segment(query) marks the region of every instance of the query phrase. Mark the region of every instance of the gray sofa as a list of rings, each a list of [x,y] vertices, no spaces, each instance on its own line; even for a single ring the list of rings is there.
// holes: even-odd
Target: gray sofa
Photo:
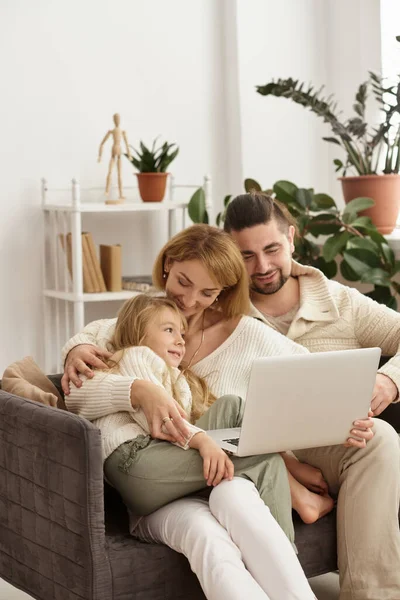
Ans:
[[[89,422],[72,414],[0,391],[0,577],[37,599],[50,600],[205,600],[202,590],[185,557],[164,546],[138,542],[129,535],[126,511],[116,492],[103,482],[100,431]],[[336,570],[335,512],[315,523],[307,526],[295,517],[296,541],[301,563],[308,577]],[[399,426],[400,404],[390,407],[388,420]],[[59,375],[52,378],[59,389]]]

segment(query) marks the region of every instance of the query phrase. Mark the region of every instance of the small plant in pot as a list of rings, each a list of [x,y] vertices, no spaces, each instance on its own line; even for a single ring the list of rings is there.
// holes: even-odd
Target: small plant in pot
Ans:
[[[287,98],[308,109],[330,125],[333,135],[322,139],[342,148],[345,153],[345,159],[334,159],[336,170],[343,173],[341,179],[344,198],[346,203],[358,197],[368,197],[374,199],[374,205],[361,213],[371,218],[381,234],[392,233],[397,220],[400,203],[400,75],[394,86],[370,71],[368,80],[360,85],[357,91],[353,108],[356,115],[343,121],[332,96],[322,97],[322,88],[316,91],[312,87],[291,78],[274,80],[256,88],[261,95]],[[366,121],[367,98],[370,92],[381,109],[382,120],[374,127],[369,127]]]
[[[179,153],[179,147],[174,143],[170,144],[166,142],[158,147],[156,147],[157,137],[153,142],[151,149],[146,146],[141,140],[140,145],[140,151],[130,146],[133,152],[131,156],[125,155],[128,159],[138,171],[137,175],[140,195],[144,202],[159,202],[163,200],[165,193],[168,174],[167,170],[169,166]]]

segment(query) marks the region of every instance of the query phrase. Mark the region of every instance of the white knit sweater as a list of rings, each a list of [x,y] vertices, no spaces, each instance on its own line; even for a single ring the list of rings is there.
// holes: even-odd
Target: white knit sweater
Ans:
[[[300,307],[287,333],[287,337],[305,347],[311,352],[319,352],[374,347],[380,347],[383,355],[394,357],[378,371],[393,380],[399,390],[400,387],[400,314],[384,305],[377,303],[354,288],[343,285],[333,280],[329,280],[317,269],[299,264],[293,261],[291,275],[298,278],[300,290]],[[273,323],[268,321],[268,316],[261,313],[253,305],[251,314],[273,328]]]
[[[119,374],[109,374],[103,371],[96,371],[93,378],[89,380],[83,375],[79,376],[84,383],[80,389],[71,383],[70,394],[65,399],[68,410],[92,421],[102,432],[103,461],[119,446],[127,441],[135,439],[139,436],[148,436],[150,432],[147,420],[141,409],[133,409],[130,398],[130,386],[134,380],[138,378],[150,381],[162,387],[172,396],[172,383],[178,391],[182,406],[189,415],[192,407],[192,399],[189,386],[185,378],[177,368],[168,368],[164,360],[147,347],[142,346],[125,349],[118,363]],[[194,434],[202,430],[187,422],[190,434],[185,446],[175,445],[188,449],[188,443]]]

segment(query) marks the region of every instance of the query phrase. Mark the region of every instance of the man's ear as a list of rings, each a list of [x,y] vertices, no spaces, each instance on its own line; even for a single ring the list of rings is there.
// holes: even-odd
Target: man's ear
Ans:
[[[290,225],[288,231],[288,238],[290,246],[291,252],[292,253],[293,253],[295,248],[294,243],[295,234],[295,230],[294,226]]]

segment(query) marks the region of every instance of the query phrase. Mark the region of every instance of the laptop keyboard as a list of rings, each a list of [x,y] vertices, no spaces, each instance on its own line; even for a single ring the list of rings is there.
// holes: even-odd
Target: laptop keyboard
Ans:
[[[239,440],[239,438],[234,438],[230,439],[225,439],[221,441],[229,443],[235,446],[238,446]]]

